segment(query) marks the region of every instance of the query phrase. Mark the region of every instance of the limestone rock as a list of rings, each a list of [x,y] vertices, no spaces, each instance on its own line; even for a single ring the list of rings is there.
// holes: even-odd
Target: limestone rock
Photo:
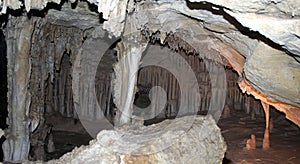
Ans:
[[[223,6],[235,12],[242,12],[257,13],[273,15],[274,17],[274,13],[276,16],[283,15],[298,16],[300,15],[300,11],[296,9],[300,7],[300,3],[299,1],[291,0],[265,0],[247,1],[243,1],[243,3],[240,3],[240,0],[205,0],[205,2],[207,2],[214,4],[214,5]],[[204,2],[203,0],[189,0],[192,2]]]
[[[223,158],[226,150],[226,145],[220,131],[212,117],[208,115],[209,116],[188,116],[172,120],[168,120],[161,123],[149,126],[140,126],[124,127],[117,130],[105,130],[100,132],[95,140],[91,141],[90,145],[81,147],[76,149],[57,160],[49,161],[49,163],[114,163],[198,163],[222,163]],[[186,124],[190,119],[194,119],[192,126]]]
[[[248,59],[245,65],[244,70],[246,77],[253,85],[256,89],[268,96],[269,99],[288,103],[296,106],[300,106],[300,70],[300,65],[293,57],[287,56],[284,52],[276,50],[262,43],[254,50],[253,55]]]
[[[2,146],[4,154],[4,160],[20,160],[27,159],[30,147],[29,142],[29,127],[30,121],[28,118],[28,111],[31,104],[31,95],[28,89],[30,73],[31,73],[31,66],[29,54],[30,48],[30,43],[28,41],[32,33],[33,27],[31,23],[35,20],[28,21],[24,21],[27,19],[24,17],[18,17],[8,24],[8,35],[12,37],[7,40],[7,57],[8,63],[7,67],[8,99],[8,115],[7,124],[9,124],[9,129],[6,130],[6,139]]]
[[[300,33],[300,19],[294,18],[288,18],[284,19],[275,17],[267,16],[258,14],[248,13],[247,14],[233,13],[231,11],[231,15],[234,17],[241,23],[245,26],[250,28],[251,30],[256,31],[270,39],[274,42],[280,45],[287,50],[292,53],[299,57],[300,51],[300,39],[299,41]]]
[[[102,26],[99,21],[99,14],[92,11],[90,11],[88,4],[85,2],[78,2],[76,7],[74,8],[71,7],[71,4],[67,3],[63,4],[60,10],[53,9],[49,9],[45,17],[47,21],[53,23],[51,24],[61,25],[65,27],[76,27],[84,30],[87,29],[98,27],[102,27]],[[100,34],[104,32],[99,31],[99,35]]]

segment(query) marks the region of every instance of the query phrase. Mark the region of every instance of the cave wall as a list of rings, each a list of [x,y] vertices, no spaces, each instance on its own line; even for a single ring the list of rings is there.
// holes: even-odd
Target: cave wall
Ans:
[[[46,89],[51,88],[57,70],[60,70],[62,56],[66,52],[72,52],[76,55],[82,42],[82,33],[80,29],[71,27],[69,28],[52,25],[39,18],[31,18],[29,22],[27,17],[12,17],[9,21],[6,29],[8,53],[8,112],[9,110],[8,121],[9,128],[7,131],[7,139],[3,145],[5,152],[4,160],[13,161],[28,159],[29,148],[33,153],[32,159],[44,159],[44,147],[43,143],[48,132],[47,126],[45,126],[45,106],[49,107],[49,104],[46,103],[47,95]],[[63,113],[67,114],[64,106],[59,106],[60,104],[65,105],[64,97],[57,98],[54,91],[53,102],[57,99],[59,103],[53,103],[51,109],[59,110]],[[64,86],[61,86],[55,91],[64,92]],[[51,85],[46,85],[49,80]],[[61,80],[59,82],[69,82]],[[69,94],[71,88],[69,84]],[[71,98],[71,95],[65,94]],[[30,149],[30,142],[32,146]]]
[[[31,134],[32,151],[35,151],[33,158],[44,159],[44,147],[43,143],[47,135],[48,131],[47,127],[45,124],[45,110],[47,95],[46,89],[47,79],[49,79],[52,83],[59,82],[53,79],[56,78],[60,83],[54,86],[59,88],[53,88],[54,92],[53,93],[53,104],[52,109],[57,110],[65,115],[69,115],[72,113],[68,111],[68,106],[72,101],[70,79],[68,81],[69,71],[63,72],[67,74],[66,78],[62,78],[55,73],[59,70],[63,71],[69,68],[60,68],[65,61],[63,56],[67,53],[72,54],[72,53],[77,54],[82,42],[82,31],[77,28],[51,25],[51,24],[44,22],[37,22],[35,28],[35,30],[32,35],[33,37],[31,43],[30,55],[32,64],[31,67],[30,86],[31,98],[32,98],[29,113],[31,120],[31,124],[38,128]],[[63,100],[66,98],[71,100],[71,102]]]
[[[73,106],[72,82],[71,72],[72,68],[70,56],[73,54],[69,54],[66,52],[64,52],[60,63],[59,70],[55,71],[54,77],[51,81],[51,78],[48,78],[45,94],[46,104],[46,108],[45,106],[46,113],[50,114],[54,112],[58,112],[62,115],[66,117],[72,117],[76,118],[76,114],[75,110]]]

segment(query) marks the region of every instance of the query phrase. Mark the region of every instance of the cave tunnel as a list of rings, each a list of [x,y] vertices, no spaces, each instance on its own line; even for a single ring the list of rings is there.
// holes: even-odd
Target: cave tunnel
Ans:
[[[298,28],[300,13],[279,3],[270,3],[268,7],[264,7],[265,3],[254,4],[250,2],[231,6],[220,1],[199,2],[179,1],[174,2],[148,1],[109,2],[75,1],[63,1],[58,4],[49,3],[46,7],[38,2],[22,1],[23,7],[11,4],[19,1],[0,3],[1,14],[0,29],[0,107],[1,161],[15,163],[40,160],[52,163],[154,163],[275,163],[279,161],[286,163],[300,163],[300,140],[299,119],[300,113],[299,90],[300,86],[299,39],[300,33]],[[270,24],[285,21],[287,25],[281,28]],[[300,7],[299,3],[294,2],[292,6]]]

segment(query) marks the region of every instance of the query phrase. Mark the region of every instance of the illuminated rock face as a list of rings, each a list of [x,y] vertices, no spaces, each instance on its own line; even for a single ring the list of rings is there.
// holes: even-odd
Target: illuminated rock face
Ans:
[[[7,50],[8,110],[9,114],[8,119],[9,128],[5,134],[7,139],[4,145],[5,159],[15,161],[27,159],[30,145],[29,135],[44,127],[44,111],[50,109],[51,103],[47,102],[49,97],[43,98],[51,89],[45,91],[46,83],[53,83],[53,77],[59,69],[64,54],[72,54],[69,60],[73,65],[77,66],[87,61],[86,72],[90,69],[96,69],[96,57],[86,55],[98,52],[97,41],[107,35],[112,38],[137,32],[142,35],[137,38],[145,37],[151,40],[157,40],[175,50],[183,49],[187,52],[198,53],[200,57],[231,67],[236,71],[240,78],[239,85],[242,91],[247,93],[285,113],[287,118],[300,126],[300,69],[300,0],[284,0],[268,1],[262,0],[245,2],[240,0],[224,0],[188,1],[182,0],[174,1],[124,1],[120,0],[112,1],[108,0],[102,1],[88,0],[89,3],[70,0],[71,4],[65,2],[61,4],[59,0],[22,1],[18,0],[0,0],[1,20],[1,29],[5,35]],[[128,81],[128,86],[117,81],[116,101],[120,108],[125,106],[130,115],[134,85]],[[68,110],[74,101],[77,105],[81,100],[78,96],[73,99],[69,96],[65,98],[67,102],[63,101],[56,101],[52,110],[59,110],[60,105],[68,104]],[[120,50],[119,54],[128,54],[130,50],[129,45],[133,45],[139,54],[143,52],[144,47],[129,39],[124,50]],[[95,98],[91,98],[95,92],[84,92],[82,96],[90,101],[83,105],[96,107]],[[132,70],[128,63],[138,64],[132,56],[125,65],[121,66],[119,62],[115,68],[122,71]],[[82,113],[92,117],[102,117],[97,110],[86,111],[82,110]],[[24,6],[28,16],[21,16],[7,9],[16,10],[20,8]],[[71,88],[69,83],[59,89],[71,94]],[[62,78],[67,77],[68,73],[77,69],[73,67],[66,71],[62,71]],[[106,81],[105,86],[110,85],[110,77],[103,77]],[[74,57],[81,53],[81,60],[76,62]],[[124,119],[120,123],[128,123],[129,119],[119,116]],[[125,86],[130,95],[122,92]],[[66,111],[68,116],[73,116],[73,112]],[[129,79],[120,76],[115,79]],[[113,92],[106,89],[105,93]],[[126,102],[119,102],[123,98]],[[79,88],[81,83],[74,87]],[[91,89],[88,85],[85,90]],[[62,92],[57,92],[57,97]],[[103,102],[107,101],[103,97]],[[5,20],[8,15],[9,19]],[[95,83],[91,82],[90,86]]]

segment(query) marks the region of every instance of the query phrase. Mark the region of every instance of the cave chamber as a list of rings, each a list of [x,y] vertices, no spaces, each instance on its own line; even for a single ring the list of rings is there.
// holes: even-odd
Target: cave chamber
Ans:
[[[230,158],[236,161],[234,152],[243,149],[237,146],[233,149],[224,142],[223,134],[228,139],[227,133],[236,134],[243,133],[255,140],[255,134],[260,136],[259,145],[265,150],[270,150],[270,134],[274,121],[270,117],[275,109],[284,113],[286,118],[300,126],[299,77],[300,79],[299,48],[299,12],[286,7],[283,3],[260,3],[251,2],[230,4],[224,1],[191,1],[180,0],[175,2],[163,1],[77,1],[73,0],[56,3],[25,1],[0,1],[1,11],[0,51],[1,81],[0,95],[1,113],[1,139],[4,161],[19,162],[30,160],[51,160],[69,152],[58,160],[48,162],[99,162],[134,163],[155,161],[221,163],[225,158],[226,148]],[[252,150],[256,148],[256,142],[248,139],[243,145]],[[287,26],[273,26],[274,23],[282,24],[283,19]],[[299,8],[300,4],[288,2],[289,6],[295,6]],[[224,129],[228,123],[231,129],[221,130],[217,125]],[[236,130],[240,125],[249,130]],[[73,150],[74,146],[87,145]],[[194,153],[186,154],[187,149]],[[286,160],[297,159],[298,158],[290,157]]]

